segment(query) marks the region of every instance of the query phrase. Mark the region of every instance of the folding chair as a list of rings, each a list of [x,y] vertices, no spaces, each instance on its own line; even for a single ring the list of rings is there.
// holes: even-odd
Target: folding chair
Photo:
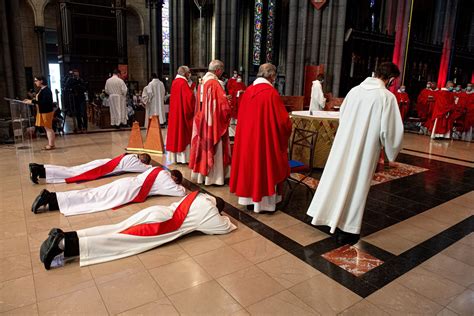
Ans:
[[[318,135],[318,132],[301,128],[294,128],[289,150],[289,155],[290,175],[287,179],[288,189],[289,192],[285,200],[284,206],[287,206],[293,195],[294,191],[299,185],[303,185],[307,190],[308,193],[312,196],[316,190],[317,182],[311,175],[313,170],[313,164],[315,148]],[[309,158],[307,163],[293,159],[293,156],[295,147],[303,147],[303,150],[309,150]]]

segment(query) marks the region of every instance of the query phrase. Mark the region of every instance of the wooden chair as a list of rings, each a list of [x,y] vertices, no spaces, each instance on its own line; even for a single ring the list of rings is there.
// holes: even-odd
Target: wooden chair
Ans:
[[[295,111],[302,111],[303,109],[304,100],[304,96],[281,96],[282,101],[286,108],[288,112]]]
[[[306,188],[308,193],[312,196],[316,190],[317,182],[311,175],[313,170],[313,166],[314,156],[318,132],[316,131],[299,128],[295,128],[292,137],[290,145],[289,152],[290,175],[286,181],[288,185],[288,193],[283,206],[287,206],[292,197],[295,189],[300,185],[302,185]],[[309,151],[309,158],[307,162],[297,161],[299,160],[293,160],[293,154],[295,147],[303,147],[303,149]]]

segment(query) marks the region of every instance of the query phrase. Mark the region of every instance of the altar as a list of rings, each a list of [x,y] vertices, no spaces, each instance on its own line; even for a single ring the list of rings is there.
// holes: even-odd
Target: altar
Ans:
[[[313,162],[313,167],[318,168],[324,168],[330,152],[339,123],[339,112],[331,111],[313,111],[310,115],[310,111],[294,111],[289,114],[292,121],[293,130],[299,128],[318,132],[315,148]],[[301,147],[296,147],[294,150],[293,159],[302,161],[303,162],[308,162],[310,153],[309,150]]]

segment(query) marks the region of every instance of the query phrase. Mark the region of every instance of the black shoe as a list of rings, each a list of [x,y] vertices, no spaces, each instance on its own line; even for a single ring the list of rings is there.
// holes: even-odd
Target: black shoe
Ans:
[[[254,204],[248,204],[250,205],[246,205],[246,209],[250,211],[253,211],[254,209]]]
[[[30,175],[30,179],[34,184],[38,184],[38,176],[36,164],[30,163],[29,166]]]
[[[358,234],[354,234],[348,233],[338,229],[336,233],[336,242],[341,245],[345,245],[347,244],[352,245],[356,244],[359,240],[360,239],[360,235]]]
[[[53,228],[49,233],[48,237],[42,244],[40,248],[40,259],[44,264],[45,269],[48,270],[50,269],[51,263],[55,257],[63,252],[59,247],[59,243],[64,237],[64,233],[61,229],[57,228]]]
[[[49,200],[49,196],[50,192],[48,191],[49,190],[43,189],[39,195],[37,197],[33,203],[31,209],[32,212],[36,214],[41,206],[44,206],[48,204]]]

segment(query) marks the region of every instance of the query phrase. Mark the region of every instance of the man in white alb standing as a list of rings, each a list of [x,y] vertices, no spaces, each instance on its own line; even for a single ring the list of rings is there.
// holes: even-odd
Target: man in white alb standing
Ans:
[[[142,100],[146,107],[146,115],[145,126],[148,127],[149,118],[152,116],[157,115],[159,116],[159,121],[161,125],[166,123],[166,116],[164,103],[166,91],[163,82],[159,80],[157,74],[153,72],[152,79],[148,85],[143,89],[142,96]]]
[[[322,84],[324,81],[324,76],[323,74],[319,74],[316,79],[313,83],[311,92],[310,111],[323,111],[325,107],[326,99],[323,92],[322,88]]]
[[[110,110],[110,124],[118,128],[122,125],[126,125],[128,117],[127,114],[126,101],[126,97],[128,89],[124,81],[119,77],[120,73],[119,69],[115,69],[112,76],[106,82],[105,87],[105,91],[108,95],[108,103]]]
[[[347,243],[355,243],[359,237],[367,197],[380,154],[382,146],[389,161],[394,161],[401,148],[404,130],[403,124],[395,95],[387,89],[400,74],[398,67],[390,61],[382,64],[376,69],[375,77],[365,79],[360,85],[355,87],[349,92],[341,105],[339,127],[319,184],[307,213],[312,219],[312,224],[329,226],[331,233],[337,232],[337,241],[342,244]]]

